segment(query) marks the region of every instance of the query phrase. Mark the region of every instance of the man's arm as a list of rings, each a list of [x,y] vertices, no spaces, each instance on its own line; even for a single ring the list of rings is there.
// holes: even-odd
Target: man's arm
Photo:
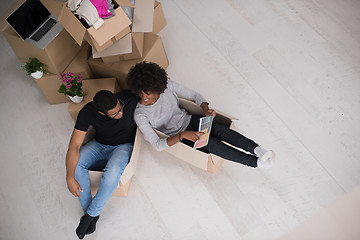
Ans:
[[[71,193],[76,197],[81,197],[79,191],[83,192],[79,184],[75,179],[75,171],[80,155],[79,151],[82,144],[84,140],[86,133],[85,131],[81,131],[76,129],[74,129],[70,140],[68,149],[66,157],[66,179],[68,188]]]

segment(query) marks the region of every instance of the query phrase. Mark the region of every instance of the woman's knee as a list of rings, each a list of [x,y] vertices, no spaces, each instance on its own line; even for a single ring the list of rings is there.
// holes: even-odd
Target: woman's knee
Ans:
[[[219,146],[220,143],[221,145],[221,140],[218,139],[214,137],[210,137],[207,145],[203,148],[206,152],[210,153],[214,153],[215,149]]]

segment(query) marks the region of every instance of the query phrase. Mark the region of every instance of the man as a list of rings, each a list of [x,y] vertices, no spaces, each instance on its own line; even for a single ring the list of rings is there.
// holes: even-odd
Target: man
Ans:
[[[107,201],[115,190],[122,174],[129,161],[132,152],[136,131],[136,125],[133,117],[133,113],[137,103],[136,97],[129,91],[123,91],[116,94],[106,90],[102,90],[97,92],[92,101],[85,105],[80,111],[70,140],[66,158],[66,178],[68,189],[75,197],[79,197],[80,202],[85,214],[81,217],[79,225],[76,230],[77,236],[81,239],[87,234],[92,234],[95,230],[97,221],[100,213]],[[100,185],[93,199],[91,195],[88,169],[103,169],[103,173]],[[81,147],[88,129],[92,125],[96,131],[95,138],[85,145]]]

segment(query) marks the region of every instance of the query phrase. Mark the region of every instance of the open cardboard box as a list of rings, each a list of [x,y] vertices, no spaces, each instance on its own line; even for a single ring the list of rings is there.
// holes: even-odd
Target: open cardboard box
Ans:
[[[119,40],[109,47],[107,46],[106,50],[99,52],[98,53],[97,48],[93,47],[93,57],[97,58],[101,57],[104,63],[112,63],[125,60],[129,60],[133,59],[142,58],[143,54],[143,33],[146,32],[151,32],[157,34],[162,29],[166,26],[166,22],[162,7],[160,2],[156,1],[151,9],[149,3],[153,1],[150,1],[136,0],[135,2],[134,19],[132,32],[128,34],[128,36],[123,38]],[[120,0],[120,5],[124,5],[130,7],[134,6],[125,3],[129,0]],[[137,32],[137,30],[142,30],[143,32]],[[149,5],[149,9],[146,8],[148,4]],[[141,11],[139,10],[141,7]],[[142,5],[147,4],[144,6]]]
[[[117,82],[115,78],[102,78],[98,79],[87,79],[82,82],[83,83],[82,90],[83,88],[84,97],[82,102],[76,104],[72,102],[69,102],[68,109],[68,111],[75,123],[80,110],[89,102],[93,101],[93,98],[98,91],[101,90],[108,90],[112,92],[118,92],[119,88]]]
[[[115,41],[126,35],[130,30],[129,26],[131,22],[124,12],[120,6],[115,11],[115,16],[109,19],[105,19],[103,25],[96,30],[92,25],[90,28],[86,29],[73,13],[70,10],[67,6],[67,2],[62,5],[61,10],[58,16],[58,21],[63,25],[66,30],[74,39],[80,46],[87,34],[86,40],[95,47],[99,47],[99,51],[103,50],[102,47],[103,45],[110,44]],[[55,8],[52,6],[59,3],[53,0],[43,0],[44,4],[50,11]]]
[[[133,149],[130,160],[124,171],[122,175],[115,191],[112,196],[127,196],[129,188],[132,178],[135,173],[136,168],[139,157],[141,147],[143,139],[142,133],[141,133],[139,129],[137,129]],[[100,184],[102,175],[102,171],[89,170],[89,175],[91,188],[91,192],[93,196],[95,195]]]
[[[150,33],[144,33],[144,49],[143,58],[139,59],[129,60],[113,63],[106,64],[100,59],[89,58],[88,62],[96,78],[107,77],[114,77],[118,80],[119,86],[123,89],[127,88],[125,81],[128,72],[132,66],[139,62],[143,61],[154,62],[158,64],[162,67],[166,69],[169,64],[164,47],[161,40],[160,36]]]
[[[192,148],[182,143],[178,143],[163,151],[167,152],[178,158],[195,166],[202,169],[215,174],[220,167],[224,160],[224,159],[220,157],[213,154],[208,154]],[[202,109],[192,101],[183,98],[179,98],[180,107],[186,110],[190,114],[204,116]],[[217,113],[214,121],[223,125],[233,128],[233,120],[237,120],[235,118],[223,113],[216,111]],[[167,135],[159,131],[155,130],[160,137],[163,138],[168,137]]]

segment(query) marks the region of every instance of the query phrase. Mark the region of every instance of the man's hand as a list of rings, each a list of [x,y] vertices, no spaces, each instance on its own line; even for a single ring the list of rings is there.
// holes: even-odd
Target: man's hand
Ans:
[[[202,135],[205,133],[201,132],[189,131],[185,131],[181,133],[181,137],[184,138],[193,142],[197,141],[200,137],[200,135]]]
[[[83,191],[80,186],[78,182],[73,177],[68,179],[67,180],[67,185],[70,193],[72,193],[75,197],[79,197],[81,198],[80,192],[78,191],[83,192]]]

